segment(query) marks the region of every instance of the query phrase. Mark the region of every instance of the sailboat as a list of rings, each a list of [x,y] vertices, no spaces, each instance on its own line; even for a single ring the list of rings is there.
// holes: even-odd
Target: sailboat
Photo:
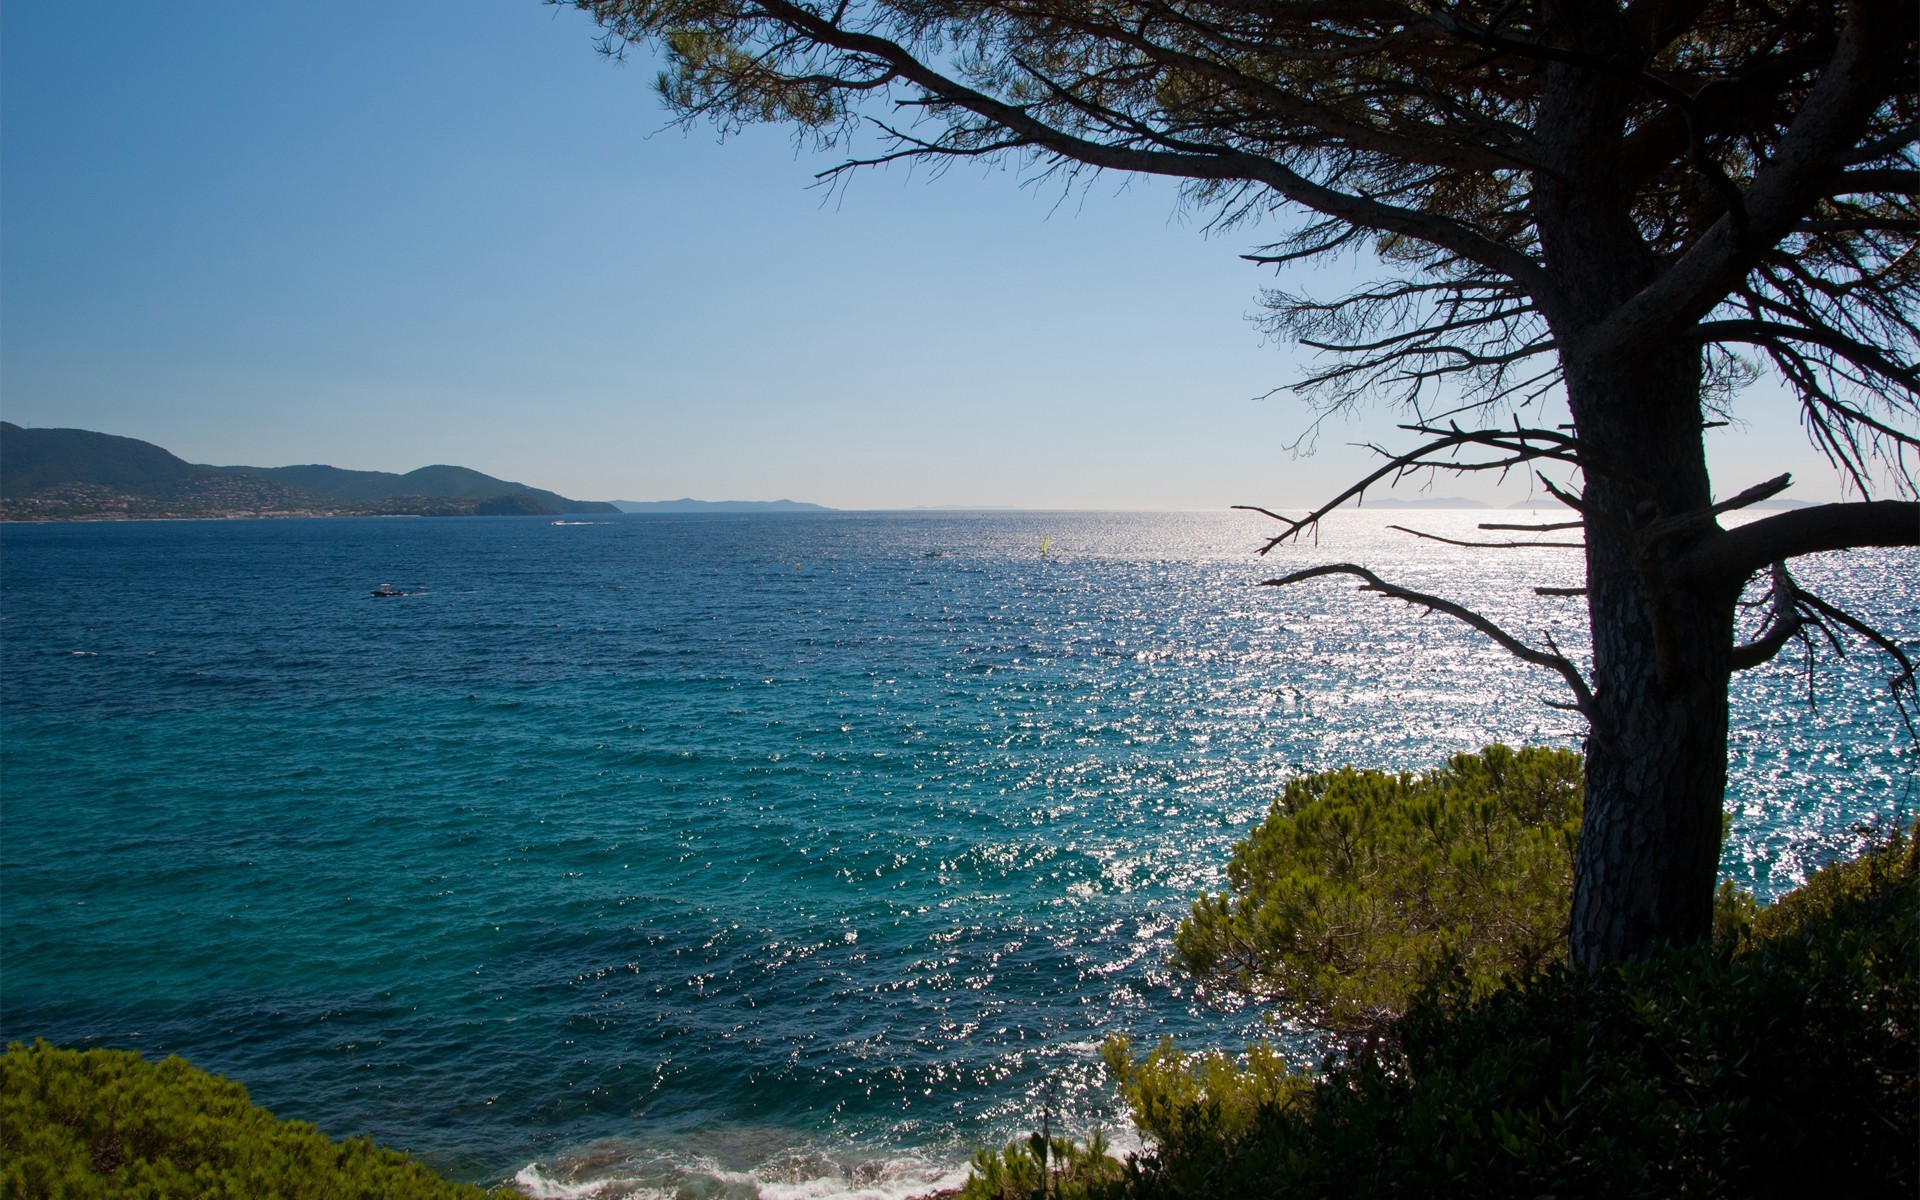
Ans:
[[[1043,556],[1049,553],[1051,549],[1051,534],[1044,536],[1040,547],[1039,552]]]

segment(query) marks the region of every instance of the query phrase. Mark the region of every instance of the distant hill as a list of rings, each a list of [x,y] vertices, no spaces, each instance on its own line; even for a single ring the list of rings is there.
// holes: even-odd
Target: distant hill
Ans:
[[[131,494],[156,497],[168,495],[202,470],[159,447],[136,439],[76,429],[30,429],[0,421],[0,498],[24,498],[47,488],[78,484],[96,485]]]
[[[675,500],[643,502],[620,500],[611,501],[613,507],[624,513],[711,513],[734,512],[823,512],[838,511],[821,505],[784,499],[771,501],[705,501],[688,498]]]
[[[510,495],[530,497],[545,506],[542,511],[553,513],[616,512],[615,506],[602,502],[578,501],[512,481],[501,480],[461,466],[433,465],[405,473],[348,470],[319,464],[279,467],[226,466],[205,468],[227,474],[248,474],[296,487],[317,496],[342,501],[379,501],[402,497],[426,497],[476,501]]]
[[[435,465],[404,474],[346,470],[320,464],[277,468],[224,467],[190,464],[156,445],[136,439],[77,429],[31,429],[0,421],[0,515],[13,519],[92,519],[122,517],[295,516],[398,514],[429,515],[608,513],[618,511],[608,503],[576,500],[457,466]]]

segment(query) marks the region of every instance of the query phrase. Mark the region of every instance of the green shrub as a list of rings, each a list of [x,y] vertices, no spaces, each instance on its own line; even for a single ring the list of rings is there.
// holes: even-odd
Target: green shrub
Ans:
[[[1314,1196],[1633,1197],[1793,1195],[1912,1196],[1920,1185],[1920,1041],[1920,860],[1911,837],[1894,840],[1863,859],[1831,867],[1753,919],[1751,934],[1673,950],[1594,975],[1555,965],[1529,981],[1483,994],[1453,976],[1429,984],[1391,1028],[1380,1053],[1333,1065],[1304,1098],[1293,1093],[1238,1117],[1174,1088],[1163,1092],[1180,1113],[1152,1116],[1158,1146],[1130,1166],[1132,1196]]]
[[[1864,898],[1881,894],[1887,886],[1903,878],[1911,880],[1920,868],[1920,837],[1919,830],[1906,836],[1895,836],[1858,858],[1837,862],[1815,873],[1801,886],[1755,914],[1751,923],[1753,937],[1776,941],[1800,935],[1824,921],[1830,921],[1836,910],[1860,903]]]
[[[42,1039],[30,1046],[10,1044],[0,1064],[0,1194],[12,1200],[59,1197],[65,1200],[134,1196],[149,1200],[197,1198],[355,1200],[485,1198],[481,1189],[447,1182],[400,1153],[377,1147],[363,1137],[334,1143],[305,1123],[279,1120],[251,1103],[243,1086],[197,1070],[178,1056],[154,1064],[129,1051],[55,1049]]]
[[[1276,1004],[1290,1016],[1342,1034],[1373,1033],[1401,1012],[1425,979],[1443,970],[1464,980],[1474,995],[1485,995],[1510,976],[1525,978],[1564,957],[1575,843],[1583,794],[1581,757],[1564,750],[1492,746],[1477,754],[1461,754],[1425,776],[1346,768],[1289,781],[1264,821],[1234,848],[1225,895],[1199,897],[1175,937],[1176,963],[1202,982]]]
[[[1037,1132],[1024,1139],[1017,1139],[998,1152],[979,1150],[973,1155],[973,1172],[961,1192],[961,1200],[1117,1200],[1125,1194],[1126,1167],[1111,1154],[1103,1131],[1096,1130],[1084,1147],[1067,1138]]]
[[[1178,1051],[1167,1037],[1144,1059],[1134,1060],[1128,1038],[1114,1034],[1101,1049],[1110,1076],[1115,1080],[1139,1130],[1160,1143],[1177,1142],[1189,1136],[1192,1125],[1218,1136],[1242,1136],[1268,1111],[1295,1108],[1311,1101],[1313,1075],[1296,1070],[1269,1043],[1255,1042],[1239,1060],[1215,1050],[1191,1055]]]

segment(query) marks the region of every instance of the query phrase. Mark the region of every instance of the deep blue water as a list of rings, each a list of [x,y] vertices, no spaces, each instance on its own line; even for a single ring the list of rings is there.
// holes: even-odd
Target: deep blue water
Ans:
[[[1317,543],[1254,559],[1264,519],[1240,514],[875,514],[632,517],[577,524],[513,518],[5,526],[0,538],[0,1033],[178,1054],[239,1080],[275,1112],[406,1148],[448,1173],[555,1195],[896,1195],[913,1192],[1050,1108],[1074,1128],[1117,1122],[1093,1050],[1108,1030],[1233,1046],[1259,1018],[1205,1008],[1164,965],[1172,926],[1289,774],[1351,762],[1417,770],[1491,741],[1574,743],[1571,719],[1540,702],[1559,686],[1457,626],[1327,581],[1281,592],[1255,583],[1314,561],[1360,560],[1396,580],[1470,601],[1516,630],[1580,642],[1580,602],[1536,598],[1532,585],[1573,582],[1571,551],[1478,555],[1387,531],[1389,521],[1466,533],[1473,513],[1340,514]],[[1885,692],[1886,665],[1863,650],[1807,673],[1796,653],[1737,682],[1726,873],[1768,896],[1859,841],[1858,824],[1912,813],[1914,758]],[[1912,643],[1920,555],[1894,550],[1808,561],[1803,579]],[[367,592],[383,580],[417,594],[376,601]]]

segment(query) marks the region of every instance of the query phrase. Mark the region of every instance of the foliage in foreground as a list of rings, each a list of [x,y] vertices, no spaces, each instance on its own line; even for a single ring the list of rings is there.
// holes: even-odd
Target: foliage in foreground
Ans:
[[[1422,981],[1445,969],[1464,981],[1474,995],[1488,994],[1509,976],[1524,978],[1565,957],[1574,849],[1582,816],[1582,758],[1569,750],[1492,746],[1477,754],[1454,754],[1444,766],[1425,775],[1345,768],[1290,780],[1263,820],[1233,849],[1226,894],[1199,897],[1175,936],[1176,963],[1201,982],[1276,1004],[1290,1016],[1340,1033],[1372,1032],[1402,1012]]]
[[[381,1148],[362,1137],[334,1143],[306,1123],[280,1120],[250,1102],[244,1086],[198,1070],[177,1056],[154,1064],[129,1051],[56,1049],[41,1039],[30,1046],[11,1044],[0,1064],[0,1193],[12,1200],[138,1196],[148,1200],[187,1198],[371,1200],[482,1200],[482,1190],[445,1181],[399,1152]]]
[[[1110,1154],[1104,1133],[1096,1129],[1084,1146],[1068,1138],[1037,1132],[1024,1139],[1013,1140],[1002,1151],[978,1150],[973,1157],[973,1172],[962,1192],[963,1200],[1078,1200],[1121,1195],[1126,1166]]]
[[[1301,1076],[1276,1088],[1216,1087],[1197,1070],[1186,1081],[1152,1082],[1134,1107],[1156,1147],[1128,1165],[1123,1187],[1105,1194],[1135,1197],[1321,1196],[1628,1197],[1795,1195],[1912,1196],[1920,1182],[1920,842],[1899,836],[1861,859],[1829,867],[1755,918],[1749,934],[1660,952],[1594,975],[1556,965],[1533,980],[1477,996],[1454,980],[1428,986],[1373,1056],[1350,1059],[1309,1083]]]
[[[1103,1057],[1150,1149],[1127,1162],[1054,1138],[1043,1155],[1022,1143],[978,1158],[966,1200],[1199,1197],[1904,1195],[1920,1184],[1920,833],[1894,837],[1862,857],[1829,866],[1766,909],[1728,884],[1717,895],[1714,939],[1590,974],[1566,966],[1562,925],[1580,797],[1577,755],[1493,747],[1423,777],[1342,770],[1294,782],[1235,853],[1228,896],[1202,898],[1178,934],[1179,961],[1216,985],[1274,1000],[1348,1039],[1319,1075],[1294,1069],[1272,1046],[1258,1042],[1243,1056],[1181,1053],[1167,1040],[1137,1060],[1126,1038],[1110,1038]]]

